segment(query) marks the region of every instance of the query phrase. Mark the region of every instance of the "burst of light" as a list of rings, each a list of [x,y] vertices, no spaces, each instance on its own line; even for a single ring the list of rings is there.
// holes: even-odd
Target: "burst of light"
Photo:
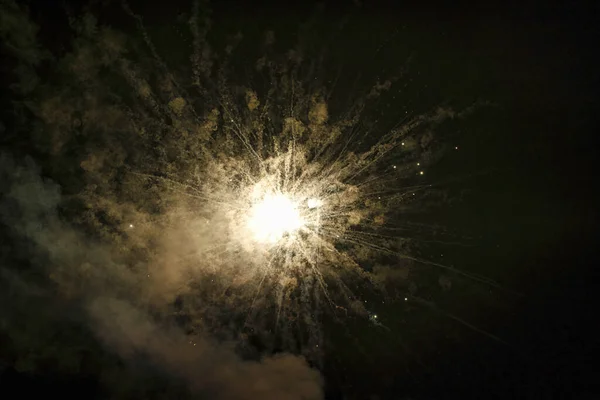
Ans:
[[[296,205],[288,196],[279,193],[266,195],[252,207],[248,221],[248,226],[257,241],[265,243],[274,243],[281,239],[285,234],[291,233],[302,227],[304,224]]]

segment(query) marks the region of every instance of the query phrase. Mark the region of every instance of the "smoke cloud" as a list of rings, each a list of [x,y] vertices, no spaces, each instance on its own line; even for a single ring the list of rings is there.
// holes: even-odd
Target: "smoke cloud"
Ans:
[[[230,399],[234,400],[257,399],[289,400],[298,399],[322,399],[321,378],[318,372],[310,368],[301,357],[285,354],[265,358],[258,362],[241,360],[228,345],[216,343],[208,337],[189,337],[175,329],[161,328],[146,315],[126,302],[112,298],[97,298],[89,306],[90,314],[94,322],[95,330],[103,341],[125,359],[132,359],[139,353],[144,353],[149,359],[169,372],[185,379],[189,382],[192,391],[216,399]]]
[[[218,342],[207,334],[196,331],[193,336],[188,336],[175,326],[159,322],[151,317],[149,304],[138,295],[142,290],[138,276],[119,260],[118,250],[97,242],[63,220],[58,211],[62,200],[60,186],[50,180],[42,178],[40,170],[30,158],[18,163],[10,155],[0,154],[0,173],[4,197],[0,202],[0,217],[3,224],[19,238],[10,251],[13,258],[26,258],[33,269],[52,279],[45,283],[47,290],[40,291],[34,282],[18,277],[19,271],[5,260],[2,269],[2,284],[9,284],[13,296],[47,296],[52,287],[58,288],[58,295],[77,301],[85,312],[80,322],[92,330],[94,334],[108,349],[126,362],[136,360],[141,356],[155,368],[169,376],[186,381],[192,394],[217,399],[322,399],[322,379],[318,371],[311,368],[303,358],[288,354],[265,357],[259,361],[246,361],[236,354],[232,345]],[[28,318],[35,319],[40,317],[31,313]]]

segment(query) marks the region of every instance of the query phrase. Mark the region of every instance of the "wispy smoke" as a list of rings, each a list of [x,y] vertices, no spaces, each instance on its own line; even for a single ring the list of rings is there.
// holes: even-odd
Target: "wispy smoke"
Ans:
[[[287,354],[265,358],[259,362],[241,360],[228,345],[216,343],[209,338],[196,336],[192,338],[173,328],[169,329],[160,327],[145,314],[124,301],[108,298],[98,298],[89,305],[90,314],[93,318],[95,329],[102,340],[126,359],[133,358],[140,353],[144,354],[154,363],[171,373],[184,378],[188,381],[193,392],[210,396],[210,398],[238,400],[251,399],[276,399],[281,400],[304,399],[308,400],[322,398],[321,379],[319,372],[310,368],[303,358]]]
[[[13,252],[28,252],[29,262],[38,270],[51,276],[64,295],[81,299],[82,306],[88,311],[88,320],[83,322],[89,325],[101,341],[112,351],[125,360],[130,360],[140,355],[166,374],[187,381],[192,392],[215,399],[322,399],[322,382],[320,374],[309,366],[303,358],[287,354],[267,357],[259,361],[245,361],[235,354],[232,346],[220,343],[198,332],[191,338],[176,328],[162,325],[154,321],[141,305],[134,305],[132,301],[117,299],[129,290],[138,286],[132,272],[112,257],[119,252],[103,244],[96,243],[60,218],[57,209],[61,201],[60,187],[55,183],[40,176],[40,171],[29,158],[20,164],[3,153],[0,157],[0,173],[4,198],[0,203],[0,217],[3,224],[21,238],[22,249],[12,249]],[[30,296],[33,286],[19,280],[19,285],[11,284],[12,290],[21,291],[20,295]],[[3,267],[3,282],[7,276],[14,283],[14,274]]]

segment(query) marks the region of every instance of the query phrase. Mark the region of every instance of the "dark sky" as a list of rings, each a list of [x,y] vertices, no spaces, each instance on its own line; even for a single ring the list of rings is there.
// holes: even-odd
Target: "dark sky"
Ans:
[[[364,2],[362,10],[327,2],[321,24],[350,14],[349,26],[334,58],[371,78],[386,74],[412,56],[410,71],[413,109],[425,109],[440,101],[463,106],[479,100],[490,104],[450,129],[450,137],[459,150],[446,155],[428,174],[434,182],[460,178],[446,186],[449,191],[461,194],[461,201],[423,216],[428,222],[456,228],[473,236],[470,248],[440,247],[446,261],[494,278],[518,294],[495,289],[482,295],[475,289],[440,300],[455,315],[507,341],[508,346],[464,328],[457,343],[441,338],[410,350],[422,354],[423,361],[398,362],[399,335],[409,336],[414,344],[428,331],[428,324],[438,324],[437,332],[452,324],[452,319],[433,313],[409,331],[383,337],[370,327],[359,326],[357,337],[364,345],[366,356],[353,355],[353,350],[340,345],[338,352],[330,355],[332,368],[325,372],[327,398],[360,398],[376,392],[379,399],[482,398],[595,398],[600,392],[597,381],[597,358],[592,349],[598,345],[594,306],[598,283],[595,232],[599,181],[593,173],[598,142],[596,117],[600,112],[597,53],[599,6],[592,2],[526,2],[518,6],[503,2],[483,2],[473,7],[465,2],[395,6],[383,2]],[[282,3],[218,1],[214,3],[215,38],[226,31],[259,32],[267,27],[293,40],[297,25],[314,13],[312,6],[288,6]],[[2,372],[1,386],[29,393],[67,396],[93,392],[101,399],[94,373],[57,377],[51,365],[33,374],[18,373],[11,368],[10,350],[2,346],[0,352]],[[69,37],[63,10],[54,2],[31,2],[31,15],[41,27],[41,41],[54,51],[61,51]],[[183,1],[131,5],[146,16],[149,22],[164,23],[186,9]],[[35,146],[12,139],[1,142],[2,151],[35,154]],[[12,117],[5,107],[1,113],[6,131],[11,129]],[[372,59],[365,54],[382,43],[382,50]],[[9,104],[12,94],[2,89],[2,104]],[[400,312],[391,308],[382,310],[382,316]],[[3,82],[11,79],[10,71],[3,69]],[[114,26],[123,24],[122,17],[114,17]]]

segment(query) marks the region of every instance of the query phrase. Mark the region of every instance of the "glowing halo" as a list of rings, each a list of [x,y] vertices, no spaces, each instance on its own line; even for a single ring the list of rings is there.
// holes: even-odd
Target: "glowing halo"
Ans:
[[[271,193],[266,195],[258,202],[252,206],[248,220],[248,227],[251,231],[256,241],[264,243],[275,243],[281,239],[284,235],[294,232],[304,226],[304,221],[301,217],[296,204],[286,195],[279,193]]]

